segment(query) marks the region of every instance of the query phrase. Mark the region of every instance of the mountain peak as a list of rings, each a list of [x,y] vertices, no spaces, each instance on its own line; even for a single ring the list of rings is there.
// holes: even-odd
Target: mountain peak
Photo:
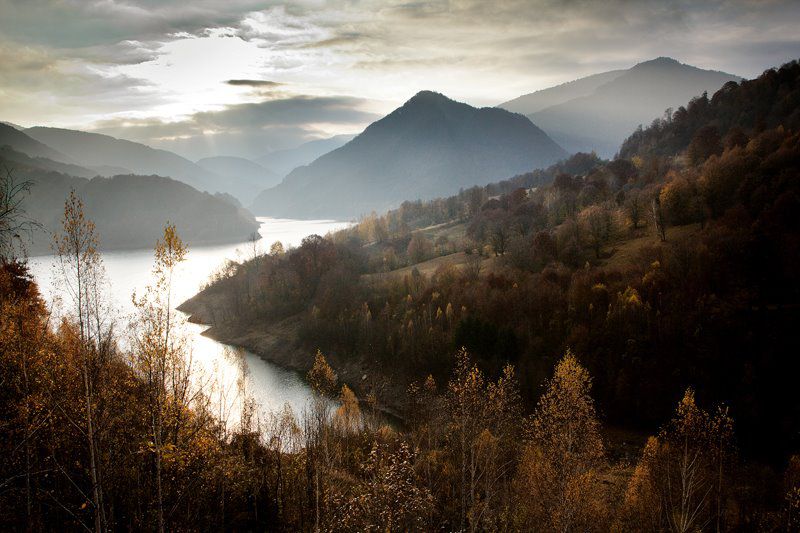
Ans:
[[[446,96],[440,93],[434,91],[426,90],[422,90],[415,94],[407,103],[431,103],[452,102],[452,100]]]
[[[476,108],[431,91],[421,91],[399,108],[372,124],[352,141],[289,173],[280,185],[262,192],[252,204],[253,212],[273,216],[292,215],[311,218],[342,217],[347,218],[394,207],[409,199],[429,199],[452,194],[460,189],[501,179],[547,166],[564,157],[566,152],[524,116],[493,108]]]
[[[677,60],[670,57],[662,56],[651,60],[641,62],[632,67],[631,70],[639,69],[654,68],[674,67],[678,67],[685,66]]]

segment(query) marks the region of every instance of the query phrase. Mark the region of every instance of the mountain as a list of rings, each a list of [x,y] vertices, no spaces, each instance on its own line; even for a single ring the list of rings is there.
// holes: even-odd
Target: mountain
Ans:
[[[2,159],[12,173],[15,171],[16,167],[34,167],[42,170],[62,173],[78,177],[90,178],[101,174],[93,170],[77,165],[55,161],[44,157],[32,157],[19,151],[15,150],[9,145],[0,146],[0,159]]]
[[[216,191],[226,191],[224,181],[219,176],[172,152],[152,148],[143,144],[99,134],[58,128],[34,127],[24,130],[27,135],[65,154],[70,158],[84,166],[91,167],[110,167],[128,169],[135,174],[168,176],[188,184],[199,190]]]
[[[685,151],[689,162],[703,160],[713,154],[721,154],[724,148],[749,148],[749,138],[765,130],[780,129],[790,132],[800,131],[800,62],[792,61],[776,69],[767,70],[758,78],[737,83],[731,81],[711,97],[703,96],[692,99],[688,104],[677,109],[669,119],[655,121],[651,126],[636,131],[624,141],[620,149],[620,156],[629,159],[634,157],[675,156]],[[763,134],[754,147],[763,154],[775,149],[785,142],[781,134]],[[790,163],[789,151],[793,148],[790,142],[783,146],[787,152],[778,152],[769,167],[773,170],[787,167]],[[734,180],[741,179],[753,182],[749,171],[736,169],[728,172]],[[742,195],[760,202],[762,192],[753,195],[752,191]]]
[[[97,165],[88,167],[97,175],[108,177],[119,175],[134,174],[131,170],[123,167],[103,165]]]
[[[250,213],[206,192],[200,192],[188,185],[172,179],[158,176],[124,175],[111,178],[98,177],[87,179],[49,170],[39,167],[40,159],[30,159],[26,164],[7,161],[4,151],[0,156],[0,166],[14,163],[14,176],[17,181],[29,180],[33,183],[29,195],[24,198],[23,207],[29,217],[42,225],[42,230],[34,233],[26,244],[29,254],[50,253],[51,234],[59,229],[65,199],[72,188],[84,200],[86,215],[95,223],[100,239],[101,249],[151,248],[163,231],[163,225],[168,221],[175,224],[181,237],[190,244],[207,244],[244,241],[249,235],[258,230],[259,224]]]
[[[281,177],[285,176],[294,169],[298,167],[307,165],[315,160],[319,157],[342,146],[354,138],[354,135],[338,135],[330,138],[310,141],[294,148],[274,151],[254,160],[255,162],[272,171]]]
[[[422,91],[392,113],[372,124],[361,134],[345,145],[320,157],[309,165],[293,170],[281,184],[260,194],[250,210],[258,214],[292,217],[352,217],[375,210],[382,211],[410,199],[427,199],[454,193],[461,188],[486,183],[548,165],[565,156],[565,151],[524,116],[496,108],[475,108],[430,91]]]
[[[588,96],[603,85],[612,81],[625,73],[624,69],[596,74],[524,95],[496,106],[512,112],[528,115],[549,107],[563,103],[576,98]]]
[[[13,125],[4,122],[0,122],[0,147],[4,146],[8,146],[17,151],[32,157],[43,157],[54,161],[70,163],[75,163],[70,158],[49,146],[33,138]]]
[[[199,159],[196,164],[203,168],[220,176],[226,180],[225,190],[240,201],[247,204],[251,203],[259,192],[280,182],[283,175],[278,175],[253,161],[238,157],[221,156]]]
[[[674,59],[662,57],[638,64],[621,73],[615,70],[550,89],[555,94],[560,87],[569,95],[576,93],[575,86],[584,91],[603,81],[586,94],[572,98],[528,114],[530,119],[570,152],[586,152],[594,150],[603,157],[611,157],[617,152],[623,140],[640,125],[649,125],[653,120],[662,116],[667,108],[676,108],[695,96],[699,96],[704,92],[713,93],[730,81],[741,81],[740,77],[722,72],[701,69],[680,63]],[[525,97],[500,105],[508,109],[518,109]]]

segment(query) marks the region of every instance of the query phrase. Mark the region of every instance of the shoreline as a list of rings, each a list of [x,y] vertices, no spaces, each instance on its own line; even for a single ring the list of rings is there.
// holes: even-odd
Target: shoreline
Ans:
[[[231,322],[219,323],[214,319],[215,302],[222,296],[202,291],[180,304],[176,309],[186,315],[188,322],[207,327],[200,334],[219,343],[248,351],[265,361],[285,369],[299,373],[305,383],[306,374],[312,366],[315,358],[315,350],[307,350],[297,345],[297,332],[301,320],[298,314],[267,325],[251,323],[236,324]],[[325,354],[327,360],[339,378],[340,385],[347,384],[356,394],[363,409],[368,409],[364,385],[370,385],[369,377],[385,380],[383,376],[371,376],[371,372],[356,362],[341,361],[338,357]],[[386,402],[386,398],[402,398],[397,387],[386,383],[375,409],[392,424],[405,422],[401,413],[400,402]]]

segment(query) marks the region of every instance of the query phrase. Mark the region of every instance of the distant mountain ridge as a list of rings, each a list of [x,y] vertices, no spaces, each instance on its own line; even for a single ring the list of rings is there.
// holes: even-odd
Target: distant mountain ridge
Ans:
[[[566,102],[572,99],[587,96],[603,85],[612,81],[627,71],[622,69],[592,75],[581,78],[552,87],[533,92],[503,103],[496,106],[507,110],[525,115],[529,115],[552,106]]]
[[[253,160],[278,175],[282,178],[297,167],[308,165],[319,157],[340,147],[353,139],[355,135],[342,134],[329,138],[310,141],[293,148],[274,151]]]
[[[12,172],[16,166],[29,167],[33,167],[48,171],[63,173],[72,176],[86,178],[91,178],[100,174],[94,170],[69,163],[64,163],[47,158],[38,156],[32,157],[7,145],[0,145],[0,157]]]
[[[219,176],[200,167],[187,159],[165,150],[155,149],[143,144],[94,133],[59,128],[33,127],[25,130],[26,134],[36,140],[65,154],[82,165],[92,167],[111,167],[129,169],[136,174],[165,176],[184,182],[198,189],[213,192],[225,190]]]
[[[549,165],[566,156],[566,152],[526,117],[497,108],[476,108],[431,91],[421,91],[396,110],[367,127],[364,132],[343,146],[318,158],[310,165],[293,170],[281,184],[260,194],[250,209],[257,214],[278,216],[323,217],[352,217],[375,210],[384,210],[410,199],[428,199],[457,192],[461,188],[496,180]]]
[[[634,132],[625,140],[620,149],[620,156],[629,159],[634,157],[673,156],[688,150],[698,134],[701,148],[697,153],[707,152],[703,157],[722,152],[723,147],[746,147],[749,138],[755,137],[761,131],[780,127],[789,132],[800,132],[800,61],[795,60],[773,69],[767,70],[756,79],[728,83],[711,96],[693,98],[685,106],[681,106],[667,119],[658,120],[650,126]],[[780,168],[787,161],[776,159],[773,168]],[[734,171],[731,176],[748,180],[746,171],[739,176]]]
[[[14,125],[0,121],[0,147],[4,146],[8,146],[31,157],[42,157],[62,163],[74,164],[77,161],[72,160],[64,154],[41,142],[31,137]]]
[[[118,249],[151,248],[161,234],[164,224],[169,221],[175,224],[182,238],[189,244],[211,244],[243,241],[259,229],[259,224],[250,213],[208,193],[198,191],[186,184],[169,178],[157,176],[123,175],[111,178],[97,177],[90,179],[72,176],[40,167],[43,159],[17,157],[14,162],[5,158],[10,154],[7,150],[0,153],[0,164],[12,167],[15,180],[30,180],[33,184],[28,195],[23,199],[23,206],[28,216],[42,225],[42,230],[34,232],[31,239],[23,235],[27,251],[32,254],[50,253],[51,234],[59,229],[65,199],[72,189],[84,200],[86,216],[94,222],[99,234],[101,249]]]
[[[503,108],[525,112],[530,119],[570,152],[584,152],[597,151],[602,157],[612,157],[618,150],[623,140],[640,125],[648,126],[654,119],[661,117],[667,108],[675,108],[706,91],[711,95],[729,81],[742,81],[740,77],[719,71],[705,70],[681,63],[671,58],[661,57],[653,60],[642,62],[627,70],[603,73],[527,95],[499,105]],[[553,100],[559,93],[562,98],[570,95],[581,94],[544,108],[536,109],[535,105],[544,101],[544,96]]]
[[[216,156],[201,159],[195,162],[198,166],[221,177],[225,182],[225,192],[237,198],[240,202],[250,204],[259,192],[280,182],[283,177],[251,160],[243,158],[230,156]]]
[[[23,198],[23,206],[28,216],[42,225],[42,230],[34,233],[31,240],[23,235],[28,253],[50,253],[51,233],[58,229],[65,199],[71,190],[75,190],[85,201],[87,216],[93,220],[99,231],[102,249],[139,248],[151,248],[167,221],[174,222],[185,241],[194,244],[206,244],[242,241],[258,229],[259,224],[250,213],[223,196],[215,196],[195,189],[189,185],[167,177],[124,174],[109,178],[101,177],[102,169],[115,172],[121,168],[91,168],[73,163],[71,158],[16,129],[0,122],[0,168],[9,172],[17,183],[27,179],[33,183],[29,194]]]

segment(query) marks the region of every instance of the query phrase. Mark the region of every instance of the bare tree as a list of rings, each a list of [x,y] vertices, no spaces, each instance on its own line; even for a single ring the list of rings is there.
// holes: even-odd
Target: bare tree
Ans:
[[[30,192],[33,182],[27,180],[23,181],[15,181],[12,169],[6,167],[0,178],[0,260],[12,260],[15,254],[15,242],[21,240],[21,234],[31,232],[40,227],[38,223],[27,217],[22,204],[25,196]]]
[[[654,197],[651,204],[651,211],[658,236],[662,242],[666,242],[666,223],[658,192]]]

